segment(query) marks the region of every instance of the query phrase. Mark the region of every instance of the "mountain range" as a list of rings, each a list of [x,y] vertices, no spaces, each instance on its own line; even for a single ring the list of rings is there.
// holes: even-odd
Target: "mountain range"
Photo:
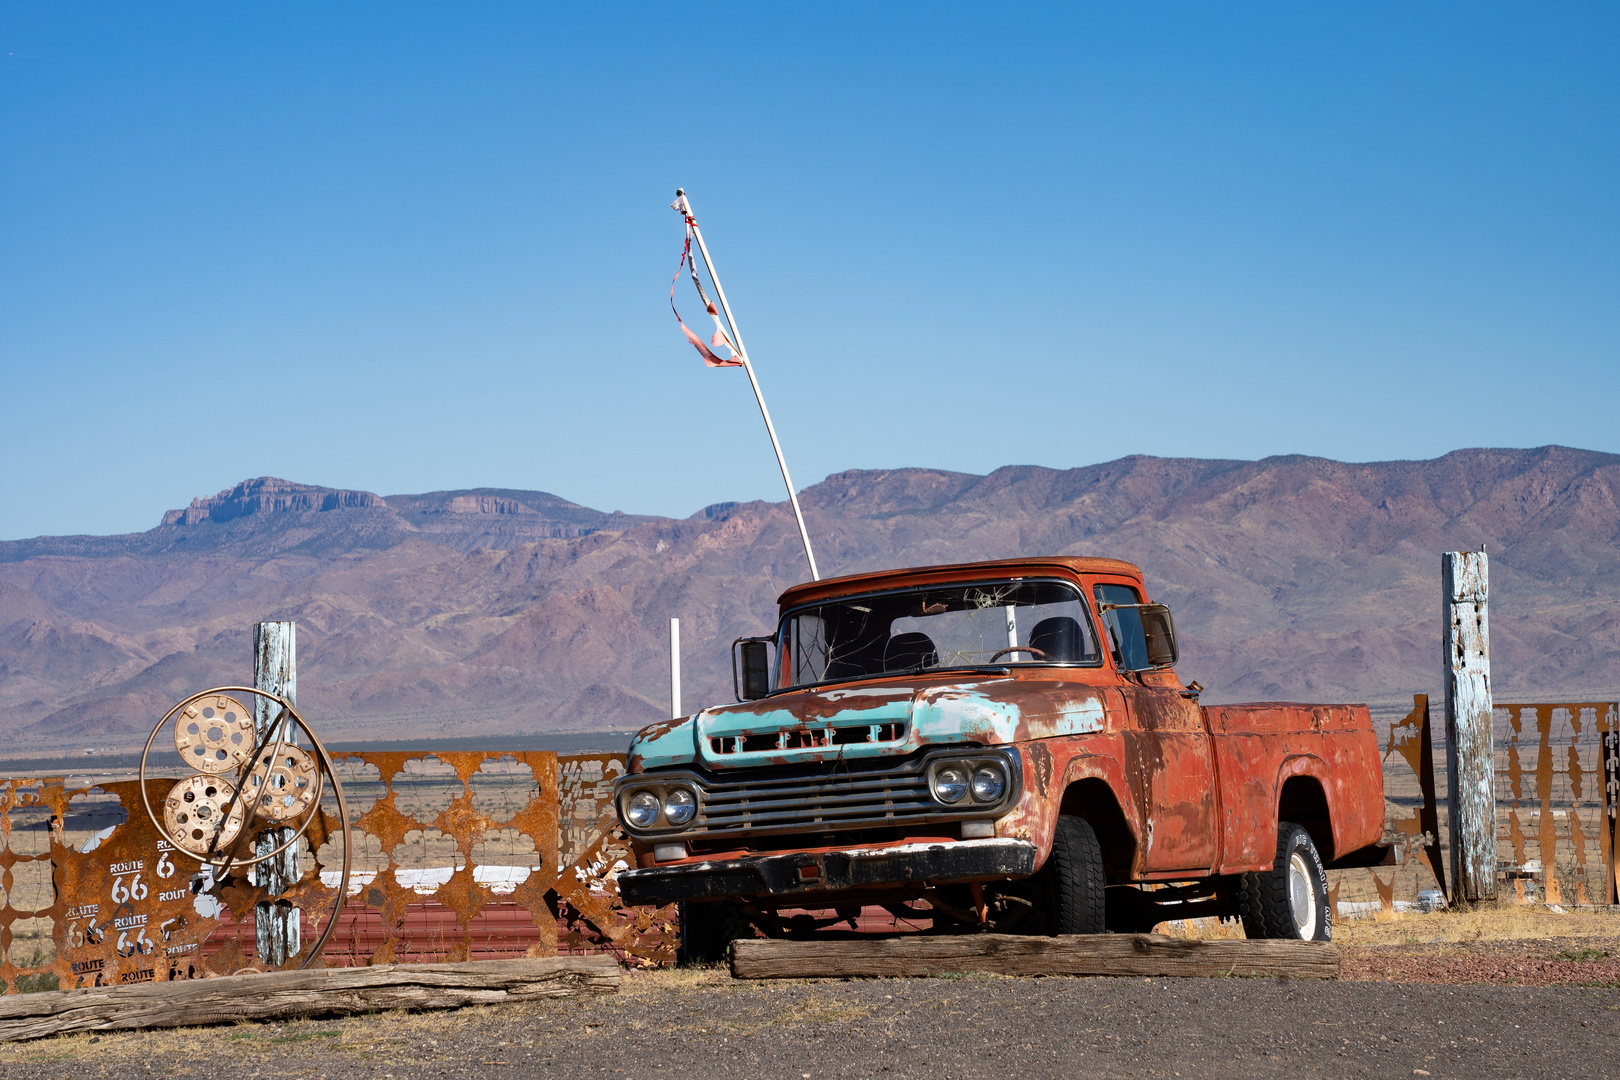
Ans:
[[[771,629],[778,594],[808,575],[787,503],[719,502],[683,519],[602,513],[539,491],[485,489],[388,496],[259,478],[166,513],[151,531],[119,536],[47,537],[0,543],[0,732],[15,751],[139,743],[168,705],[196,689],[251,679],[251,624],[266,619],[298,622],[299,703],[321,732],[349,740],[632,729],[668,715],[667,619],[681,618],[685,707],[732,699],[729,641]],[[1611,699],[1620,685],[1620,456],[1554,446],[1535,449],[1466,449],[1431,460],[1351,464],[1299,455],[1244,461],[1131,457],[1071,470],[1012,465],[982,476],[922,468],[843,471],[803,491],[801,499],[823,574],[1044,553],[1113,555],[1142,565],[1152,597],[1172,606],[1182,647],[1181,677],[1204,684],[1206,702],[1258,699],[1395,703],[1440,690],[1440,553],[1485,546],[1490,558],[1493,685],[1500,700]]]

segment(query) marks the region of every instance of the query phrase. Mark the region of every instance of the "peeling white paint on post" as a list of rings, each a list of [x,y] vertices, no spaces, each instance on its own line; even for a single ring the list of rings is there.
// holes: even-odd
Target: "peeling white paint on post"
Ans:
[[[1470,902],[1493,898],[1496,893],[1496,829],[1492,711],[1489,664],[1488,601],[1488,561],[1483,549],[1478,552],[1446,552],[1442,558],[1444,666],[1445,671],[1448,793],[1453,899]]]
[[[278,695],[296,704],[296,625],[293,621],[261,622],[254,625],[255,688]],[[279,966],[298,954],[301,948],[299,910],[286,900],[258,902],[255,914],[257,956],[264,962]],[[278,895],[299,879],[297,844],[281,855],[254,867],[255,879],[273,896]],[[265,698],[255,698],[254,713],[256,734],[262,739],[280,710]],[[293,832],[291,828],[268,829],[259,841],[256,854],[265,854],[289,840]],[[296,727],[288,720],[286,733],[288,742],[295,742]]]

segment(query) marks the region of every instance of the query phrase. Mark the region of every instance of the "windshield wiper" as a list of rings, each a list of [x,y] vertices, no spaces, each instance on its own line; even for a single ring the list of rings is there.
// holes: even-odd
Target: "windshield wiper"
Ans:
[[[1009,674],[1009,668],[1001,665],[986,665],[956,664],[937,666],[917,665],[911,668],[884,674],[903,675],[911,675],[927,673],[938,673],[956,671],[975,671],[1000,674]]]
[[[926,667],[919,665],[908,669],[870,673],[861,673],[822,680],[818,682],[798,684],[774,689],[769,696],[800,691],[809,691],[853,681],[889,678],[937,672],[972,671],[1004,675],[1010,673],[1010,669],[1002,665],[949,665],[941,667]]]

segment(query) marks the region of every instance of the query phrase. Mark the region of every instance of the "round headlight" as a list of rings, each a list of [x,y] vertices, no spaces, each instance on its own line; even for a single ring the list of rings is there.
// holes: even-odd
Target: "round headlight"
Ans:
[[[630,825],[640,828],[644,828],[653,824],[658,818],[660,806],[658,799],[650,792],[642,791],[632,796],[628,801],[626,807],[626,817]]]
[[[935,797],[943,803],[954,804],[963,798],[968,788],[968,779],[963,769],[953,766],[940,769],[935,775],[934,786]]]
[[[1006,790],[1006,780],[1002,770],[993,766],[982,766],[975,771],[972,780],[972,793],[975,800],[984,803],[991,803],[1000,799]]]
[[[696,801],[690,790],[683,788],[675,788],[667,791],[663,805],[663,810],[666,820],[673,825],[681,825],[691,820],[696,811]]]

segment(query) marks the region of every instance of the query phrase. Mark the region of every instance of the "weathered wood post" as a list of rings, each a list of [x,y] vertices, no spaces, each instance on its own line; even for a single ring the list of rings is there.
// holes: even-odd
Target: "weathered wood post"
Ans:
[[[296,624],[291,621],[261,622],[254,625],[255,688],[296,702]],[[301,950],[299,910],[287,900],[258,902],[255,915],[257,957],[263,962],[279,967]],[[300,875],[296,844],[282,854],[255,867],[256,881],[275,897],[297,882]],[[280,709],[267,699],[255,698],[255,733],[263,740]],[[292,828],[268,829],[259,842],[256,854],[264,855],[287,841],[293,834]],[[287,741],[296,742],[296,726],[289,720],[286,724]]]
[[[1494,783],[1493,713],[1489,671],[1488,598],[1488,563],[1484,548],[1477,552],[1446,552],[1442,558],[1444,650],[1448,793],[1453,901],[1470,902],[1493,898],[1496,893],[1496,821]]]

